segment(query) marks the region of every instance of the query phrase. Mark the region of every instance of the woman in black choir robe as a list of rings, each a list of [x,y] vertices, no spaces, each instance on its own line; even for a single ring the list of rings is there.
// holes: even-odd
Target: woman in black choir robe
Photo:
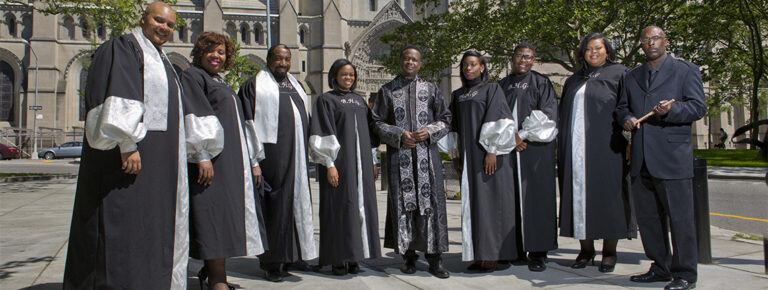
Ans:
[[[376,142],[372,142],[369,127],[372,122],[371,113],[365,100],[353,92],[357,79],[356,68],[347,59],[338,59],[331,66],[328,77],[329,86],[334,90],[325,93],[319,97],[314,105],[310,128],[309,144],[311,156],[318,165],[320,192],[319,216],[320,220],[320,242],[319,265],[332,265],[333,274],[344,275],[348,272],[354,274],[359,272],[358,260],[380,258],[380,248],[375,181],[375,170],[372,159],[371,149]]]
[[[636,227],[631,214],[630,198],[624,182],[625,168],[623,158],[626,142],[621,133],[621,125],[614,120],[613,113],[617,103],[621,79],[627,68],[613,62],[615,54],[610,42],[605,40],[602,34],[594,33],[589,35],[581,42],[580,55],[582,62],[582,69],[566,80],[560,106],[558,162],[559,183],[561,195],[560,212],[560,235],[580,239],[581,250],[571,268],[584,268],[589,261],[594,259],[596,254],[593,239],[603,239],[602,262],[599,268],[600,272],[613,272],[617,258],[616,246],[619,239],[636,237]]]
[[[262,219],[258,216],[254,189],[260,182],[260,172],[257,159],[262,155],[261,144],[247,133],[248,128],[244,115],[243,106],[233,89],[229,87],[218,73],[231,67],[234,55],[234,46],[226,36],[211,31],[199,34],[192,52],[193,65],[184,71],[181,78],[184,92],[188,149],[190,196],[191,244],[190,257],[204,260],[205,264],[198,274],[201,289],[207,278],[210,289],[234,289],[226,283],[225,258],[239,256],[254,256],[264,252],[264,232],[260,225]],[[220,153],[217,157],[207,149],[195,145],[201,136],[209,135],[215,125],[220,126],[215,142]]]
[[[463,86],[453,92],[450,108],[453,117],[451,133],[438,144],[451,155],[457,171],[461,177],[462,219],[462,261],[474,261],[467,269],[471,271],[490,272],[495,270],[497,261],[517,259],[517,252],[515,226],[515,202],[513,162],[509,154],[515,147],[515,125],[503,91],[497,83],[489,81],[486,59],[476,51],[468,51],[463,56],[461,62],[461,78]]]

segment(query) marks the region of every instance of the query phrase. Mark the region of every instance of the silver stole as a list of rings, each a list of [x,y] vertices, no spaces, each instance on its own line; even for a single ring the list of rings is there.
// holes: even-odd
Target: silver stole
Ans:
[[[132,32],[142,50],[143,56],[143,101],[145,105],[144,119],[144,123],[148,131],[167,131],[168,100],[168,81],[165,68],[162,57],[159,53],[164,53],[160,48],[156,48],[148,38],[144,34],[141,27],[135,27]]]

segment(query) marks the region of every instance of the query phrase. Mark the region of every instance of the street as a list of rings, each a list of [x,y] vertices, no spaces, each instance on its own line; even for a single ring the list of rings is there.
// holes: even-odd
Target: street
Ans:
[[[740,180],[710,179],[708,183],[710,204],[710,221],[711,225],[735,231],[756,235],[764,235],[768,234],[768,187],[763,181],[749,180]],[[744,218],[761,219],[759,220],[750,220]]]

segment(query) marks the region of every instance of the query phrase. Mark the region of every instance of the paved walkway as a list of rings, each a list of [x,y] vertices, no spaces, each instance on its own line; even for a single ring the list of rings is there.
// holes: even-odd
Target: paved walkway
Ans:
[[[752,167],[717,167],[709,166],[708,168],[707,166],[708,176],[711,179],[743,179],[764,180],[768,172],[768,168]]]
[[[665,283],[639,284],[628,281],[630,275],[642,273],[649,269],[650,262],[643,254],[639,239],[619,242],[619,263],[614,273],[604,274],[597,271],[597,266],[590,266],[585,269],[572,269],[568,267],[578,252],[578,242],[569,238],[559,238],[560,249],[551,253],[547,271],[540,273],[529,272],[525,266],[513,266],[508,269],[487,274],[465,274],[466,262],[461,262],[460,201],[448,200],[448,213],[450,252],[444,255],[446,266],[452,273],[452,277],[444,280],[435,278],[425,272],[427,265],[423,258],[419,260],[417,274],[403,275],[399,270],[402,260],[388,249],[383,249],[384,258],[362,262],[362,274],[333,277],[328,266],[318,273],[295,272],[282,283],[271,283],[264,280],[256,258],[250,257],[228,259],[229,281],[241,289],[448,289],[521,288],[561,288],[565,289],[604,288],[662,288]],[[0,289],[60,289],[64,266],[70,218],[76,179],[59,179],[57,180],[19,182],[0,184]],[[768,276],[764,274],[762,244],[753,241],[731,240],[735,233],[712,227],[713,265],[699,265],[699,289],[728,289],[736,287],[746,289],[768,289]],[[189,268],[189,289],[199,289],[194,275],[202,265],[201,261],[191,260]],[[382,237],[384,226],[385,192],[378,192],[378,200]],[[313,182],[315,212],[317,212],[317,184]],[[449,194],[456,190],[456,184],[448,183]]]

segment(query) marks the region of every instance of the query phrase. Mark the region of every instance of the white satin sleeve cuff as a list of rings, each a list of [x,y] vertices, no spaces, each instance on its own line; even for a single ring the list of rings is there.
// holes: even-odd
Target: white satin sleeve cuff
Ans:
[[[204,161],[208,161],[219,154],[224,149],[224,135],[223,128],[218,119],[215,115],[199,117],[193,114],[189,114],[184,117],[185,125],[187,151],[187,161],[193,163],[198,163]]]
[[[259,166],[259,161],[265,159],[264,147],[258,138],[256,132],[256,128],[253,120],[247,120],[245,123],[245,133],[251,165],[253,167]]]
[[[514,120],[506,118],[505,119],[501,119],[491,122],[487,122],[483,124],[480,131],[479,142],[482,147],[489,153],[499,155],[508,154],[514,149],[516,144],[514,136],[516,124]]]
[[[112,96],[104,99],[104,103],[90,110],[87,115],[86,120],[86,128],[85,133],[90,147],[100,150],[110,150],[119,145],[121,153],[131,152],[137,150],[137,143],[142,140],[146,135],[147,130],[142,120],[145,109],[143,102]]]
[[[334,163],[340,149],[340,145],[335,135],[322,136],[316,135],[311,135],[309,141],[310,155],[314,161],[328,168],[335,167]]]
[[[521,139],[537,142],[550,142],[554,140],[557,135],[556,123],[548,118],[541,110],[533,110],[523,123],[519,134]]]
[[[453,159],[459,157],[458,142],[458,136],[457,132],[449,132],[442,138],[437,142],[437,144],[439,151],[447,154]]]

